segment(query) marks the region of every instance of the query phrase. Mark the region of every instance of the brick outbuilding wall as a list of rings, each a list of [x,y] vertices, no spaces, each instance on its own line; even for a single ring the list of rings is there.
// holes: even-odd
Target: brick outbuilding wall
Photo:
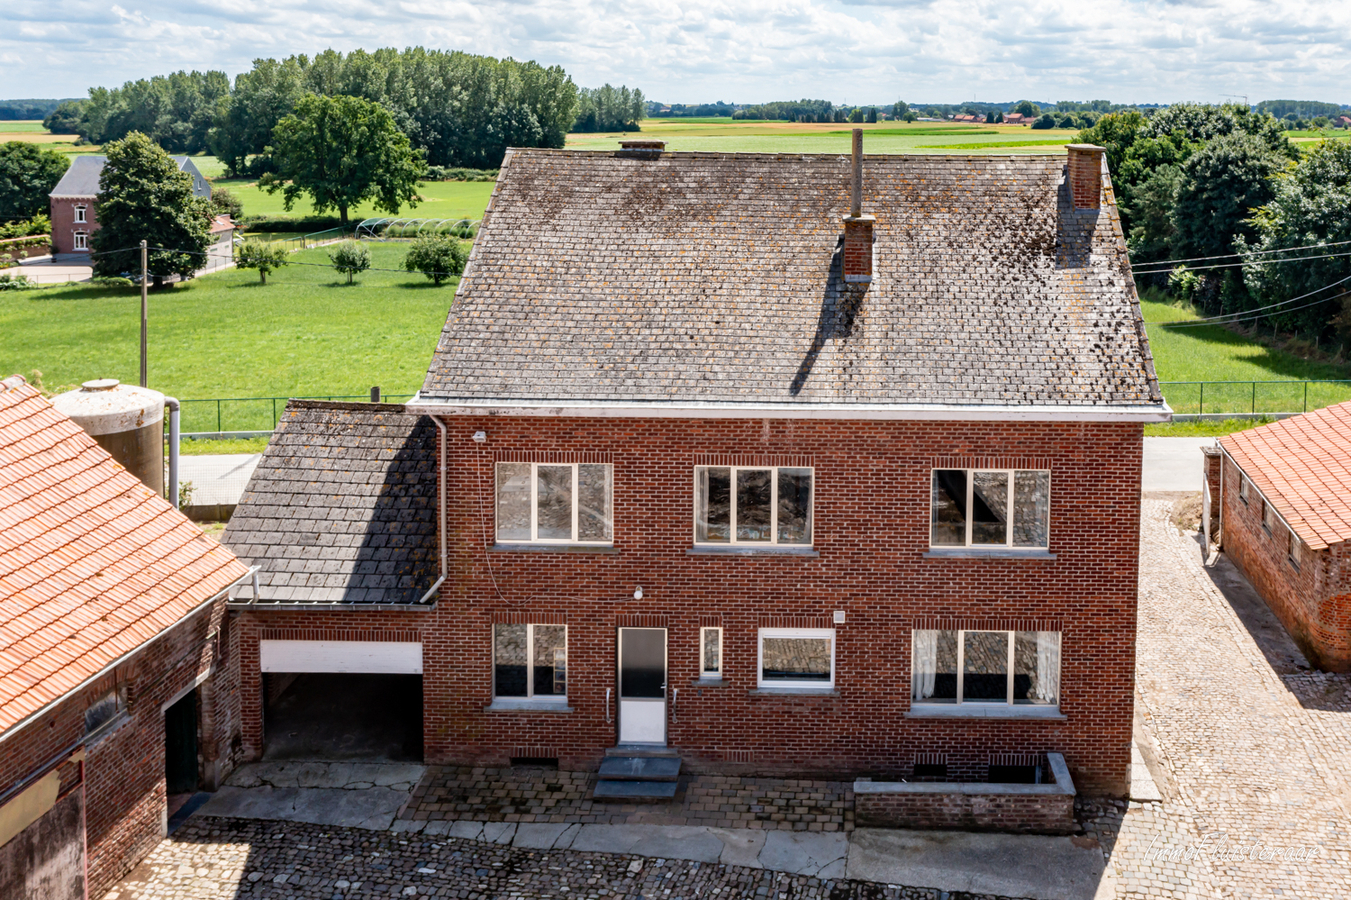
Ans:
[[[120,684],[128,689],[127,719],[88,745],[85,767],[85,796],[89,897],[100,897],[130,870],[162,839],[165,816],[165,731],[162,705],[193,685],[201,674],[208,677],[198,689],[201,702],[198,745],[200,769],[228,772],[232,734],[238,729],[228,687],[216,679],[227,667],[218,662],[218,630],[224,614],[223,601],[199,611],[88,688],[72,696],[47,715],[29,725],[0,746],[0,788],[8,788],[84,736],[84,715],[89,706]]]
[[[624,624],[668,627],[669,687],[680,692],[668,721],[668,739],[694,771],[908,777],[918,755],[942,754],[952,780],[983,780],[991,753],[1063,753],[1075,781],[1085,793],[1123,795],[1129,785],[1142,427],[1130,424],[953,423],[484,417],[449,420],[447,504],[450,571],[435,609],[423,611],[244,611],[237,614],[244,754],[256,758],[262,747],[262,688],[257,655],[258,639],[420,640],[423,646],[424,744],[427,762],[503,764],[512,756],[557,757],[563,769],[591,769],[615,742],[616,628]],[[910,632],[915,627],[1040,629],[1063,631],[1062,719],[910,719]],[[930,473],[933,466],[1050,468],[1052,559],[927,559]],[[815,469],[815,556],[692,555],[693,466],[729,462],[810,465]],[[493,462],[498,458],[608,462],[614,465],[614,547],[608,550],[493,551]],[[486,711],[492,700],[492,626],[496,621],[568,624],[568,712]],[[836,628],[836,693],[828,696],[756,694],[757,629],[776,626]],[[701,625],[724,628],[724,683],[719,688],[699,684],[697,641]],[[845,611],[846,624],[834,625],[833,611]],[[471,440],[479,429],[488,433],[485,445]]]
[[[1305,547],[1302,566],[1296,567],[1289,558],[1287,530],[1280,522],[1269,532],[1262,522],[1262,497],[1254,485],[1246,502],[1238,497],[1242,471],[1227,455],[1223,464],[1223,550],[1263,598],[1314,666],[1333,671],[1351,671],[1351,546],[1344,542],[1319,551]]]

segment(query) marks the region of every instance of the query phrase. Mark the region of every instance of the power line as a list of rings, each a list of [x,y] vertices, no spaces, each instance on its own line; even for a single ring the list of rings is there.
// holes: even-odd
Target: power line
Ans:
[[[1271,314],[1262,311],[1279,308],[1341,285],[1351,280],[1351,275],[1329,284],[1288,300],[1255,309],[1200,319],[1175,322],[1149,323],[1163,327],[1192,327],[1216,324],[1220,325],[1235,324],[1241,321],[1248,321],[1254,318],[1268,318]],[[1323,298],[1292,309],[1283,309],[1282,314],[1311,307],[1326,302],[1329,298]]]
[[[1351,256],[1351,251],[1341,253],[1312,255],[1296,257],[1260,260],[1255,262],[1261,265],[1278,264],[1330,258],[1338,258]],[[1173,267],[1149,268],[1158,264],[1142,264],[1142,269],[1132,269],[1134,275],[1146,275],[1170,273]],[[1241,261],[1233,263],[1215,264],[1208,266],[1188,267],[1187,271],[1201,271],[1214,269],[1237,268],[1250,264]]]
[[[1351,244],[1351,240],[1343,241],[1319,243],[1267,250],[1248,251],[1243,253],[1236,253],[1197,257],[1159,260],[1141,263],[1142,266],[1150,266],[1198,261],[1205,261],[1238,257],[1245,257],[1266,254],[1289,252],[1300,250],[1330,247]]]

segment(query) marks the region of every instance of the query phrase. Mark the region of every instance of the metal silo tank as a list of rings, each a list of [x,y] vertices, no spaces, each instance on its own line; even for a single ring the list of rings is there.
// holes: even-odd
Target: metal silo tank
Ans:
[[[80,389],[62,394],[52,399],[54,407],[77,423],[118,462],[154,491],[163,496],[164,474],[164,446],[163,437],[165,396],[157,391],[123,384],[113,378],[84,382]]]

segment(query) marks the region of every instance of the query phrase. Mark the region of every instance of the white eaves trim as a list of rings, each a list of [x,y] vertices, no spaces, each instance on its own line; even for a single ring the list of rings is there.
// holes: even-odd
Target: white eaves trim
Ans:
[[[1125,406],[1061,406],[1045,405],[802,403],[592,401],[480,401],[423,399],[420,392],[405,404],[409,414],[439,416],[595,417],[610,418],[729,418],[780,419],[1023,421],[1058,422],[1128,422],[1153,423],[1170,422],[1173,412],[1167,403]]]

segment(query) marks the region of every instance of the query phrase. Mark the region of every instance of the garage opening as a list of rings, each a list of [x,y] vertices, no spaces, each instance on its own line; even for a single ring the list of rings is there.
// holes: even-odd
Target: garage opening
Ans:
[[[423,757],[422,736],[422,675],[398,674],[310,673],[268,673],[264,674],[264,760],[333,760],[379,762],[421,762]]]
[[[423,713],[422,648],[419,642],[262,640],[259,645],[264,693],[263,759],[268,760],[310,759],[379,762],[422,762]]]

